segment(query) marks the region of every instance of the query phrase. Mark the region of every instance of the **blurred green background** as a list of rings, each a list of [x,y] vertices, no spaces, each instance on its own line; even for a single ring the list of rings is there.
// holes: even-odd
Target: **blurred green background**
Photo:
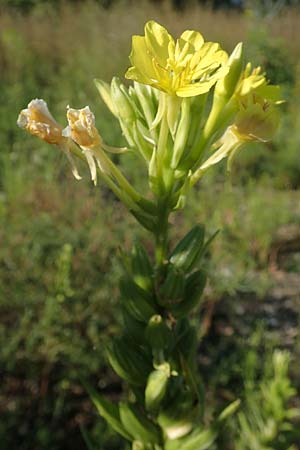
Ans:
[[[93,84],[96,77],[109,81],[114,74],[122,77],[127,67],[132,34],[142,34],[143,24],[150,19],[156,19],[176,35],[189,28],[201,31],[207,40],[217,40],[229,53],[238,41],[244,40],[247,57],[265,69],[272,83],[281,83],[286,101],[282,108],[282,123],[274,142],[245,149],[238,157],[229,175],[223,165],[208,175],[192,196],[184,212],[174,219],[173,238],[181,237],[194,222],[206,222],[209,233],[221,229],[208,258],[210,277],[204,309],[193,318],[199,325],[199,368],[207,385],[207,417],[236,397],[246,399],[255,392],[257,402],[263,401],[263,388],[273,376],[272,355],[274,347],[286,348],[291,352],[290,379],[296,390],[284,394],[293,407],[299,405],[300,369],[297,359],[300,355],[300,11],[297,2],[264,1],[237,2],[184,2],[108,1],[47,2],[35,0],[0,0],[0,333],[0,450],[79,450],[87,448],[82,434],[88,434],[94,450],[124,448],[97,415],[79,381],[81,373],[113,399],[119,397],[121,389],[118,379],[106,365],[104,347],[109,336],[118,332],[119,315],[117,281],[121,271],[117,258],[119,245],[128,250],[137,234],[151,252],[151,240],[139,228],[105,186],[93,187],[87,172],[80,182],[73,179],[68,164],[58,151],[18,129],[16,123],[18,113],[33,98],[44,98],[58,121],[64,125],[66,105],[78,108],[89,105],[96,115],[97,126],[108,143],[115,145],[123,141],[118,127],[100,99]],[[131,157],[125,156],[118,161],[130,179],[143,189],[144,174],[141,165]],[[234,422],[218,449],[247,449],[246,444],[238,444],[235,435],[238,426]],[[277,434],[272,448],[287,450]],[[290,441],[296,450],[300,440],[298,435]]]

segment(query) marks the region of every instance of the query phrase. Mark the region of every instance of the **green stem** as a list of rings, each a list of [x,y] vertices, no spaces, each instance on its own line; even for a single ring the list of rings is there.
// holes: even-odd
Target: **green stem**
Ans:
[[[159,273],[167,257],[168,238],[168,234],[169,222],[168,224],[169,210],[168,206],[165,201],[158,205],[158,222],[157,231],[155,235],[155,254],[156,266]]]
[[[95,150],[99,152],[100,158],[108,170],[108,175],[97,167],[97,172],[109,187],[119,199],[125,203],[128,208],[143,213],[154,214],[156,211],[153,203],[145,198],[134,189],[121,172],[110,159],[101,148]],[[73,143],[69,146],[69,150],[77,157],[86,162],[86,158],[78,146]],[[116,182],[111,178],[113,177],[116,181]]]

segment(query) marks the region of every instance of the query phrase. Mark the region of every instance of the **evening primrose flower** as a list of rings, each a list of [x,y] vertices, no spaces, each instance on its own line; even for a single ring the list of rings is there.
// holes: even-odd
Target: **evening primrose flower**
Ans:
[[[255,92],[254,92],[243,99],[240,103],[240,109],[236,117],[235,122],[232,126],[233,132],[243,141],[257,141],[266,142],[270,140],[275,133],[279,123],[279,112],[276,106],[277,102],[273,102],[261,97]]]
[[[69,146],[70,144],[69,140],[63,135],[63,129],[55,120],[49,110],[46,102],[42,99],[34,99],[29,103],[27,108],[22,110],[19,115],[17,122],[17,124],[20,128],[24,129],[34,136],[36,136],[50,144],[58,146],[66,155],[70,163],[73,175],[78,180],[82,179],[78,172],[75,162],[71,154]]]
[[[194,185],[202,176],[208,168],[218,163],[227,156],[228,160],[227,168],[230,170],[233,159],[236,154],[244,144],[251,142],[268,142],[272,138],[276,131],[279,123],[279,112],[276,106],[281,101],[273,102],[260,96],[254,92],[243,98],[243,102],[240,103],[240,109],[236,116],[233,124],[228,127],[222,137],[214,145],[215,152],[195,171],[191,178],[191,184]]]
[[[176,42],[166,29],[154,21],[148,21],[145,26],[145,36],[133,36],[132,41],[132,51],[130,55],[130,59],[132,66],[128,70],[125,76],[138,82],[152,86],[170,95],[176,95],[179,97],[190,97],[206,93],[220,79],[225,76],[229,69],[225,64],[228,58],[227,53],[221,49],[219,43],[206,42],[199,32],[187,30],[180,37]]]
[[[34,99],[29,103],[27,108],[22,110],[19,115],[17,122],[18,126],[24,129],[33,135],[38,137],[43,140],[49,143],[58,145],[62,144],[65,139],[62,133],[62,128],[55,120],[49,111],[47,104],[44,100],[40,99]]]
[[[254,90],[258,88],[267,84],[267,80],[265,76],[262,72],[259,66],[253,69],[251,63],[248,63],[245,68],[243,72],[240,80],[237,86],[235,94],[239,97],[242,97],[247,95]]]
[[[68,107],[67,114],[68,126],[63,131],[63,135],[72,139],[81,149],[85,157],[89,167],[91,175],[91,178],[95,185],[97,184],[97,165],[103,174],[107,171],[107,165],[105,161],[101,147],[102,145],[102,139],[95,125],[95,117],[88,105],[87,106],[81,109],[75,109]]]
[[[73,109],[68,107],[67,112],[68,126],[63,132],[64,135],[70,137],[75,143],[81,147],[86,148],[91,148],[97,146],[101,144],[102,140],[95,125],[95,118],[93,114],[88,106],[84,108],[80,109]]]
[[[248,63],[245,68],[237,85],[235,93],[235,97],[238,101],[242,101],[252,93],[273,103],[278,104],[284,102],[280,99],[281,91],[279,85],[271,85],[263,72],[262,73],[261,67],[257,67],[253,69],[251,63]]]

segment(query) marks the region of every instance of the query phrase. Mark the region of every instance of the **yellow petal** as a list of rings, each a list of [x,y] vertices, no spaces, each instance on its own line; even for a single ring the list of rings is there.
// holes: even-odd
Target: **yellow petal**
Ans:
[[[20,128],[26,129],[30,133],[51,144],[55,144],[59,145],[62,144],[65,138],[62,135],[62,128],[55,120],[49,111],[47,105],[45,101],[41,99],[33,99],[28,105],[27,109],[22,110],[19,115],[17,123]]]
[[[205,93],[208,92],[213,85],[216,81],[216,79],[215,79],[204,82],[202,82],[192,83],[179,88],[176,92],[177,96],[182,97],[190,97],[200,95]]]
[[[133,80],[143,84],[153,85],[153,81],[143,74],[139,69],[135,67],[131,67],[126,71],[125,76],[125,78]]]
[[[186,30],[181,34],[180,38],[185,41],[189,42],[193,46],[196,51],[200,49],[202,46],[204,42],[204,39],[202,35],[198,32],[190,30]]]
[[[148,21],[145,26],[145,37],[146,45],[148,50],[161,66],[166,66],[169,55],[169,43],[173,41],[172,36],[168,33],[166,29],[156,22],[154,21]]]
[[[129,58],[132,64],[136,69],[136,71],[144,74],[145,79],[149,81],[155,78],[155,73],[154,69],[151,55],[150,55],[147,47],[145,38],[141,36],[132,36],[132,51]],[[129,75],[134,75],[136,72],[130,71]],[[140,81],[138,79],[134,78],[136,81]],[[125,75],[128,79],[128,74]]]
[[[184,66],[189,59],[191,58],[191,54],[193,53],[194,49],[192,45],[188,42],[180,38],[179,38],[176,43],[175,52],[175,58],[176,64],[180,64],[180,65]]]

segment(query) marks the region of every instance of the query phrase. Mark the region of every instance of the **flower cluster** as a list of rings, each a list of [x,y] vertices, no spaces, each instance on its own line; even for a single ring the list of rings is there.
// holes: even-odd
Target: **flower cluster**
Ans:
[[[226,157],[230,163],[239,148],[252,141],[269,141],[275,133],[279,121],[278,106],[281,102],[279,87],[270,85],[259,67],[252,69],[250,62],[244,67],[242,43],[238,44],[230,56],[217,43],[206,42],[199,32],[187,30],[175,41],[165,28],[152,20],[145,25],[145,35],[132,37],[131,67],[126,72],[126,78],[133,80],[133,85],[127,87],[114,77],[110,85],[100,80],[96,80],[96,85],[103,100],[119,122],[121,130],[127,142],[127,147],[117,148],[105,143],[96,127],[95,118],[89,107],[77,110],[67,107],[68,126],[64,128],[54,120],[43,100],[34,100],[19,114],[18,125],[49,143],[57,145],[65,152],[71,162],[74,175],[80,178],[72,155],[86,160],[90,169],[92,179],[96,185],[98,173],[141,222],[151,223],[161,199],[166,199],[170,210],[182,207],[189,188],[197,182],[209,168]],[[108,153],[123,153],[127,151],[134,152],[144,160],[148,173],[149,185],[155,200],[149,200],[134,189],[109,157]]]
[[[138,82],[150,85],[171,95],[176,95],[180,97],[190,97],[206,93],[214,84],[228,72],[228,68],[225,64],[228,57],[225,51],[220,48],[219,44],[210,42],[204,42],[204,39],[199,32],[186,30],[175,43],[173,38],[164,27],[153,21],[149,21],[145,27],[145,36],[133,36],[132,43],[132,51],[130,56],[130,60],[133,65],[127,72],[125,76]]]

